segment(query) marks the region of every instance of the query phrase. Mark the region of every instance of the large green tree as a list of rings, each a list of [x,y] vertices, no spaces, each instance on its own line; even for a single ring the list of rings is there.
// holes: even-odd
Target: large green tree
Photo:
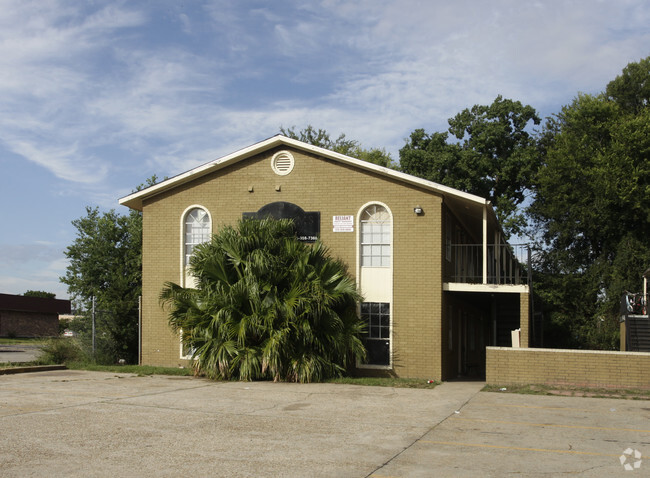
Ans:
[[[236,227],[225,227],[208,242],[197,247],[190,261],[190,269],[196,280],[196,288],[185,288],[168,282],[161,294],[161,301],[169,308],[169,322],[172,328],[182,332],[183,345],[193,351],[195,369],[211,378],[249,380],[266,379],[310,382],[341,375],[352,364],[365,358],[365,350],[360,339],[363,326],[356,310],[359,298],[354,280],[349,276],[343,263],[330,257],[326,248],[319,241],[310,246],[297,240],[292,221],[267,219],[262,220],[244,219]]]
[[[141,251],[142,221],[140,212],[132,211],[127,215],[120,215],[113,210],[101,213],[98,208],[86,207],[86,216],[71,222],[77,230],[77,236],[72,244],[66,248],[65,255],[69,261],[65,276],[59,278],[67,287],[75,308],[84,311],[88,322],[94,297],[97,326],[96,357],[99,361],[114,362],[121,358],[131,363],[137,363],[138,313],[138,299],[141,294]]]
[[[313,126],[309,125],[307,127],[297,132],[294,127],[287,128],[281,127],[280,130],[282,134],[290,138],[299,140],[306,143],[334,151],[352,157],[376,164],[380,166],[396,169],[397,166],[387,151],[383,148],[376,148],[366,149],[362,147],[358,141],[347,139],[345,134],[340,134],[338,138],[332,139],[327,131],[323,129],[316,130]]]
[[[578,342],[594,347],[613,348],[616,344],[617,316],[620,297],[625,290],[639,290],[642,274],[650,263],[650,109],[649,103],[650,61],[646,59],[626,66],[621,75],[607,85],[605,92],[597,95],[581,94],[547,122],[540,142],[545,150],[544,162],[536,178],[534,200],[529,211],[535,222],[541,244],[537,290],[543,294],[552,311],[554,324],[565,321]],[[574,315],[570,321],[560,316],[566,304],[576,297],[590,307],[568,312]],[[571,287],[551,292],[559,277],[570,278]],[[604,329],[610,335],[595,333]]]
[[[400,167],[403,172],[436,182],[489,199],[493,204],[506,233],[517,234],[522,232],[526,224],[525,216],[520,207],[526,198],[540,161],[536,140],[529,128],[540,123],[540,119],[532,106],[498,96],[491,105],[476,105],[459,113],[448,121],[449,131],[429,134],[423,129],[418,129],[413,132],[406,144],[400,151]]]

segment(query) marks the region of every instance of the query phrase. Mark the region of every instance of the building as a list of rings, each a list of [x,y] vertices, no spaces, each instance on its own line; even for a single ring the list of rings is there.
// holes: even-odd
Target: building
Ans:
[[[69,314],[71,309],[70,300],[65,300],[4,294],[0,294],[0,337],[50,337],[59,335],[59,314]]]
[[[511,345],[511,330],[520,329],[520,347],[529,347],[530,291],[515,248],[506,244],[490,203],[483,198],[278,135],[122,198],[119,203],[143,212],[143,278],[141,363],[171,366],[187,364],[179,339],[168,326],[166,315],[159,302],[159,295],[166,280],[189,286],[193,284],[185,269],[193,246],[206,240],[223,225],[235,223],[244,216],[267,215],[294,218],[299,226],[299,237],[308,242],[319,236],[335,256],[347,262],[365,299],[359,309],[369,324],[369,336],[365,338],[371,361],[358,367],[364,373],[438,379],[484,374],[486,345]]]

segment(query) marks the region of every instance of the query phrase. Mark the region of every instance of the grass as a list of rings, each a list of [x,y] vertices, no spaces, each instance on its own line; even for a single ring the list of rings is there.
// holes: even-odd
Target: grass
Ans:
[[[128,373],[140,376],[160,375],[177,376],[194,376],[192,368],[168,367],[161,367],[142,365],[101,365],[85,361],[71,361],[65,363],[67,368],[73,370],[79,370],[118,373]],[[344,378],[329,379],[326,383],[401,388],[424,389],[432,389],[441,384],[439,381],[433,381],[429,384],[427,380],[398,378],[358,377],[342,377]],[[21,367],[40,364],[38,361],[26,363],[0,363],[0,368]]]
[[[560,396],[602,398],[630,399],[641,400],[650,400],[650,390],[596,388],[572,386],[558,386],[534,384],[528,385],[510,385],[506,386],[496,385],[486,385],[482,390],[488,392],[507,393],[511,393],[535,395]]]

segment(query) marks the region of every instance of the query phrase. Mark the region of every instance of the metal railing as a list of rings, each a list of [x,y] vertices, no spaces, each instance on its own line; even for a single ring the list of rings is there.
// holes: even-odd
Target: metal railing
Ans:
[[[529,284],[530,258],[530,248],[528,244],[519,244],[515,245],[505,244],[487,244],[487,271],[484,275],[483,266],[484,246],[480,244],[453,244],[448,247],[445,281],[452,282],[474,284],[494,284],[498,285],[509,284],[517,285],[522,284]]]
[[[648,296],[645,296],[641,293],[634,293],[626,292],[621,299],[621,315],[623,320],[625,316],[632,315],[648,315],[648,310],[647,306],[648,302]]]

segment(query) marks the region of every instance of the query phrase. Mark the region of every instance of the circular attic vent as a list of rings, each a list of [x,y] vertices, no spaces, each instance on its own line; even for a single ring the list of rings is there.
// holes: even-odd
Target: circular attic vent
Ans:
[[[272,168],[275,173],[282,176],[287,175],[293,170],[295,161],[291,153],[287,151],[281,151],[272,156]]]

